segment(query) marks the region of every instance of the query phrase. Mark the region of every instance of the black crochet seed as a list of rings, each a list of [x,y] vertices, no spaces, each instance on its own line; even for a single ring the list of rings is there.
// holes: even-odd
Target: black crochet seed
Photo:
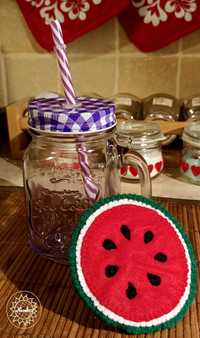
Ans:
[[[152,231],[146,231],[144,235],[144,243],[146,244],[152,241],[154,237],[154,235]]]
[[[117,247],[115,243],[110,239],[106,239],[102,242],[104,243],[102,244],[105,249],[108,250],[116,249]]]
[[[115,276],[119,268],[117,265],[108,265],[105,269],[105,273],[106,277],[110,278]]]
[[[130,230],[127,225],[121,225],[121,228],[120,229],[123,236],[128,240],[132,239],[131,238],[131,234]]]
[[[160,262],[166,262],[167,260],[167,255],[161,252],[158,252],[154,257],[154,259]]]
[[[126,294],[127,298],[131,300],[132,299],[136,297],[137,293],[137,291],[133,284],[130,282],[128,284],[128,288],[126,290]]]
[[[149,273],[148,272],[147,276],[150,283],[154,286],[159,286],[161,282],[161,280],[160,276]]]

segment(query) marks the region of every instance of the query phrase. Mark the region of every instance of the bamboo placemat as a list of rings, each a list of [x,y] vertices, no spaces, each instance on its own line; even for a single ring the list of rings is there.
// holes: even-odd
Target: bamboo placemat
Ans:
[[[67,267],[52,262],[35,255],[28,246],[26,236],[27,232],[26,223],[25,206],[23,192],[19,191],[10,192],[0,191],[0,338],[10,338],[14,337],[49,338],[67,337],[74,338],[126,338],[130,337],[149,338],[200,338],[200,299],[199,282],[198,285],[198,293],[196,298],[187,314],[182,321],[178,323],[176,327],[171,329],[146,335],[130,336],[106,326],[87,309],[77,295],[72,287],[69,272]],[[16,292],[22,290],[30,291],[37,295],[42,305],[42,314],[40,320],[33,328],[24,330],[15,328],[9,323],[6,313],[6,304],[9,298]],[[199,268],[200,262],[200,204],[192,201],[161,199],[157,199],[175,216],[184,227],[192,242],[196,255]]]

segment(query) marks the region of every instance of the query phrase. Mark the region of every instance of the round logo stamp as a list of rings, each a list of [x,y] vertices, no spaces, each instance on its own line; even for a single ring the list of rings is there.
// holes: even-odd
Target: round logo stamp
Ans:
[[[18,328],[23,329],[31,328],[37,324],[41,316],[41,304],[37,296],[31,292],[27,291],[20,291],[15,293],[9,298],[9,299],[6,305],[6,311],[8,319],[11,324],[12,325]]]

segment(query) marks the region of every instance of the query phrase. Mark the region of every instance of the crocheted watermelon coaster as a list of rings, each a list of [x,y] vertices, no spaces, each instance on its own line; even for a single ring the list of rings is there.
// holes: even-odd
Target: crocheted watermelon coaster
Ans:
[[[153,201],[137,195],[117,195],[110,198],[102,199],[85,212],[72,236],[70,251],[70,263],[73,282],[79,294],[90,308],[101,318],[109,324],[134,334],[147,333],[173,326],[184,316],[194,297],[196,289],[196,265],[192,247],[190,241],[181,227],[169,212]]]

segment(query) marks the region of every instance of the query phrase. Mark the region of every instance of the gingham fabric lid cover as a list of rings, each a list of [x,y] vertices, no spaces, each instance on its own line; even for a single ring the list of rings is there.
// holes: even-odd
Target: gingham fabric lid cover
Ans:
[[[73,133],[96,132],[108,129],[114,127],[116,124],[115,107],[113,102],[102,98],[80,97],[76,97],[77,106],[71,106],[66,103],[66,99],[63,97],[59,97],[55,98],[45,98],[35,99],[28,103],[28,123],[30,128],[32,128],[49,132],[64,133]]]

